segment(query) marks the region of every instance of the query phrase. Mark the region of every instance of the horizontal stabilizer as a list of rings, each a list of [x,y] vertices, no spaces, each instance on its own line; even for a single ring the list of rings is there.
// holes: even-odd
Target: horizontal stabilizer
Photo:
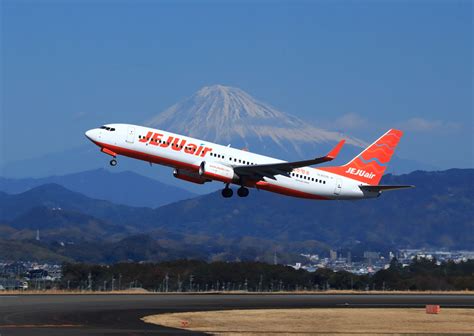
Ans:
[[[363,186],[359,186],[362,191],[375,192],[380,192],[389,190],[393,190],[410,188],[414,188],[416,186],[412,185],[361,185]]]

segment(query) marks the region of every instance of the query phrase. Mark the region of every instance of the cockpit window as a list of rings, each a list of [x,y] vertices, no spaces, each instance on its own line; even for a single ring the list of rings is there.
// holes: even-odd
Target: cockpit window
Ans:
[[[100,129],[104,129],[108,131],[115,131],[115,128],[113,128],[105,126],[101,126]]]

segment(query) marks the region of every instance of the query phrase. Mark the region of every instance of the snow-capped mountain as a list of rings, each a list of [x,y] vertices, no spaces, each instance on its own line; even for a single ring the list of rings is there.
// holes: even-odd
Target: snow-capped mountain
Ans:
[[[307,157],[317,154],[316,150],[326,149],[344,137],[348,145],[362,147],[366,144],[359,139],[337,132],[317,128],[296,117],[277,110],[271,106],[254,98],[239,88],[217,85],[204,87],[186,99],[170,107],[147,122],[149,126],[174,132],[222,144],[230,144],[236,148],[245,147],[254,152],[284,158]]]
[[[347,143],[336,160],[327,164],[341,165],[345,163],[355,155],[359,153],[366,144],[357,138],[344,134],[315,127],[296,117],[279,111],[267,104],[257,100],[240,89],[218,85],[203,88],[188,98],[176,104],[145,122],[150,126],[226,145],[230,144],[236,148],[247,148],[253,152],[285,160],[299,160],[323,155],[342,138],[346,139]],[[87,140],[80,134],[74,135],[83,138],[84,145],[44,155],[36,158],[4,163],[0,161],[0,175],[7,177],[42,177],[54,175],[63,175],[100,168],[107,168],[109,159]],[[130,170],[197,193],[202,193],[221,186],[215,183],[204,187],[171,178],[171,168],[151,166],[141,161],[124,158],[120,158],[120,165],[113,170]],[[394,157],[389,168],[389,172],[403,173],[419,169],[432,170],[433,168],[418,162],[403,160]],[[138,123],[132,120],[119,120],[125,123]]]

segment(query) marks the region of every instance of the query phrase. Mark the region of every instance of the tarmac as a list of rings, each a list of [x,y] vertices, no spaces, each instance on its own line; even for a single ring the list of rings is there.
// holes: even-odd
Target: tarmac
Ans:
[[[61,335],[179,335],[183,334],[204,335],[183,330],[162,327],[142,322],[140,318],[149,315],[172,312],[204,311],[230,309],[291,308],[332,308],[336,307],[369,308],[384,308],[388,307],[407,308],[423,307],[427,304],[438,304],[446,308],[474,308],[474,295],[429,294],[425,295],[395,294],[333,294],[329,295],[293,294],[195,294],[122,294],[100,295],[89,294],[71,295],[54,294],[52,295],[0,295],[0,335],[46,335],[50,336]]]

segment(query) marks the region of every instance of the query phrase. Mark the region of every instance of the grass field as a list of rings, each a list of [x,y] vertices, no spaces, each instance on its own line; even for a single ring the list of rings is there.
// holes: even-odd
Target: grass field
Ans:
[[[426,314],[425,309],[415,308],[399,309],[387,308],[374,309],[368,308],[361,309],[351,308],[332,308],[330,309],[284,309],[232,310],[205,312],[175,313],[155,315],[142,318],[145,322],[176,328],[205,332],[217,335],[325,335],[335,334],[340,335],[350,334],[367,335],[406,335],[423,334],[428,335],[458,334],[474,335],[474,309],[441,309],[440,314]]]

